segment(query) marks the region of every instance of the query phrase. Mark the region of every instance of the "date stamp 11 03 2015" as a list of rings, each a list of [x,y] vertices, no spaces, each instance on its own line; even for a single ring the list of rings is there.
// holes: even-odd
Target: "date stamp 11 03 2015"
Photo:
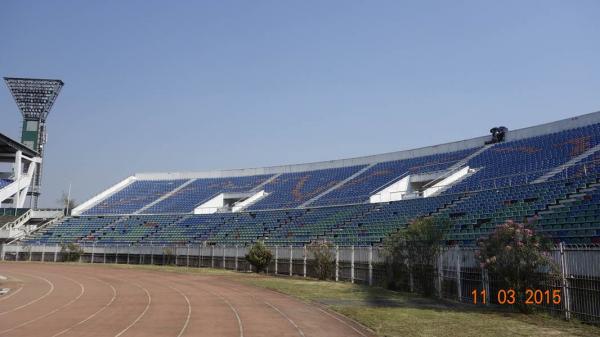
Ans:
[[[496,293],[496,299],[498,304],[503,305],[507,304],[510,305],[517,303],[517,301],[523,301],[524,304],[529,305],[540,305],[544,304],[548,305],[552,304],[556,305],[560,304],[562,300],[561,291],[560,289],[549,290],[533,289],[525,289],[525,297],[521,297],[514,289],[499,289]],[[473,304],[487,304],[486,302],[488,298],[486,290],[473,289],[471,293],[473,298]]]

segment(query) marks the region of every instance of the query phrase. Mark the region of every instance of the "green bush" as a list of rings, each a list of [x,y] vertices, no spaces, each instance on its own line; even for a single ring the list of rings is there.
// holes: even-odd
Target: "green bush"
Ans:
[[[312,269],[317,278],[321,280],[326,280],[331,278],[333,274],[334,270],[335,257],[332,251],[333,245],[326,241],[322,241],[318,242],[315,242],[308,246],[309,253],[312,255],[311,266],[312,264]]]
[[[387,273],[386,277],[387,287],[393,289],[408,290],[409,275],[413,275],[413,282],[416,290],[427,296],[433,295],[435,288],[434,278],[435,274],[435,260],[444,240],[444,230],[448,224],[444,221],[436,218],[426,217],[428,218],[417,218],[405,228],[389,236],[384,242],[384,254],[386,258],[386,267]]]
[[[272,253],[265,245],[262,241],[257,241],[251,248],[249,252],[245,257],[248,262],[253,266],[256,273],[259,273],[264,270],[268,266],[271,261],[273,256]]]
[[[489,272],[496,276],[501,280],[503,288],[513,288],[519,297],[515,304],[521,312],[529,312],[532,307],[524,304],[525,289],[539,289],[544,283],[556,281],[558,268],[550,256],[549,252],[552,247],[551,241],[535,232],[530,225],[509,221],[499,226],[489,237],[478,242],[479,250],[476,254],[482,268],[487,268]]]
[[[83,253],[83,249],[82,249],[77,245],[73,243],[68,243],[70,244],[61,244],[61,256],[63,257],[63,261],[68,262],[75,262],[79,261],[80,257]]]
[[[175,265],[176,263],[176,256],[173,249],[171,248],[164,248],[163,251],[163,265]]]

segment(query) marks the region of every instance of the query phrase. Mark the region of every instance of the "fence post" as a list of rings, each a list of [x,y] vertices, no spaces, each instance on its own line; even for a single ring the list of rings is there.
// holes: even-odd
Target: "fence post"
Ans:
[[[91,258],[91,262],[93,265],[94,261],[95,245],[95,241],[92,246]],[[55,251],[54,262],[56,262],[56,249]]]
[[[19,261],[19,254],[21,249],[19,248],[22,246],[18,245],[17,244],[16,249],[15,261]]]
[[[355,247],[353,244],[351,247],[351,283],[354,283],[355,271]]]
[[[373,282],[373,247],[371,246],[369,246],[368,255],[368,285],[371,286],[372,286]]]
[[[442,257],[442,253],[441,250],[438,254],[436,266],[437,276],[437,283],[438,297],[442,299],[443,294],[442,289],[442,284],[443,270],[442,268],[443,264]]]
[[[189,255],[190,249],[190,245],[188,242],[186,252],[186,268],[189,268]]]
[[[307,274],[307,250],[306,245],[304,245],[303,258],[303,277],[306,278]]]
[[[482,272],[482,287],[485,291],[486,296],[485,301],[486,305],[489,305],[490,299],[489,280],[489,274],[487,269],[483,267]]]
[[[201,244],[199,244],[198,247],[198,254],[197,258],[198,262],[198,268],[202,267],[203,255],[203,249]]]
[[[275,249],[275,275],[279,274],[278,273],[278,247],[276,244]]]
[[[53,261],[56,262],[57,262],[57,258],[59,249],[59,245],[57,243],[55,246],[54,257]]]
[[[104,245],[103,248],[103,263],[106,264],[106,249],[107,251],[106,247],[108,246]]]
[[[564,248],[564,243],[560,242],[559,246],[560,250],[560,256],[561,274],[563,293],[564,302],[565,319],[569,320],[571,316],[570,294],[568,280],[568,270],[567,266],[565,253]]]
[[[41,262],[44,262],[45,254],[45,249],[46,245],[44,245],[46,244],[42,245]]]
[[[211,268],[214,268],[214,246],[215,245],[211,246]]]
[[[118,258],[119,260],[119,246],[120,245],[116,244],[115,249],[115,264],[118,264],[119,263]]]
[[[30,246],[28,246],[29,250],[28,248],[29,251],[29,255],[28,259],[30,263],[32,260],[32,247]]]
[[[174,254],[175,258],[174,263],[175,266],[178,266],[178,252],[177,245],[170,245],[170,246],[169,250],[170,249],[174,250]],[[170,260],[169,262],[171,262]]]
[[[131,264],[130,263],[130,257],[131,249],[131,245],[130,243],[127,247],[127,265]]]
[[[5,255],[4,246],[5,246],[4,244],[0,244],[0,260],[3,261],[5,260]]]
[[[457,289],[458,301],[460,302],[462,301],[462,297],[461,276],[461,253],[459,248],[457,245],[456,250],[456,269]]]
[[[406,261],[407,268],[409,272],[409,286],[410,292],[414,292],[414,281],[412,269],[411,265],[411,261],[408,258],[404,261]]]
[[[335,256],[335,281],[338,282],[339,280],[339,247],[337,244],[335,249],[336,251]]]
[[[290,245],[290,249],[289,266],[289,276],[292,276],[293,274],[293,247],[294,246]]]
[[[238,245],[236,245],[235,248],[235,271],[238,271]]]
[[[223,264],[222,268],[225,269],[226,269],[226,253],[225,253],[226,251],[225,246],[223,246],[222,251],[223,251],[222,264]]]

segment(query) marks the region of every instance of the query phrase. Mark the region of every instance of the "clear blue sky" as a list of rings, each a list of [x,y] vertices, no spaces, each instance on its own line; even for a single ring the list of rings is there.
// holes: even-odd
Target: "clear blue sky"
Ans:
[[[41,206],[55,206],[60,193],[72,182],[74,197],[80,202],[132,173],[154,171],[186,171],[263,166],[335,159],[413,148],[483,135],[494,125],[504,125],[513,129],[600,110],[600,1],[196,1],[6,1],[0,1],[0,76],[61,78],[66,84],[47,122],[49,132]],[[19,138],[20,114],[3,84],[0,88],[0,132]]]

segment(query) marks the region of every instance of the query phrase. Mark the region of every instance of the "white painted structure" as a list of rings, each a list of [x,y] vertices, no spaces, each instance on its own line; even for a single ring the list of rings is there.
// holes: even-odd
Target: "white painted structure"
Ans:
[[[412,192],[410,181],[411,177],[412,176],[408,175],[403,178],[380,191],[370,196],[370,203],[378,203],[396,201],[404,199],[406,195]]]
[[[193,214],[210,214],[218,212],[238,212],[248,207],[259,200],[268,195],[263,189],[262,191],[247,193],[240,193],[236,192],[232,193],[221,193],[203,203],[194,209]]]
[[[12,168],[11,172],[0,172],[0,178],[12,180],[12,182],[0,190],[0,204],[5,204],[9,199],[11,208],[23,208],[35,174],[41,162],[41,158],[36,156],[28,156],[24,154],[22,150],[17,150],[10,153],[2,153],[2,162],[10,162],[12,159]]]
[[[423,197],[430,197],[435,195],[448,188],[459,181],[463,179],[470,173],[475,171],[467,166],[465,167],[450,174],[446,177],[423,191]]]
[[[95,196],[73,209],[71,213],[73,215],[79,215],[86,210],[94,206],[111,195],[121,190],[126,187],[132,183],[136,180],[136,176],[131,176],[124,179],[118,183],[112,186]]]

